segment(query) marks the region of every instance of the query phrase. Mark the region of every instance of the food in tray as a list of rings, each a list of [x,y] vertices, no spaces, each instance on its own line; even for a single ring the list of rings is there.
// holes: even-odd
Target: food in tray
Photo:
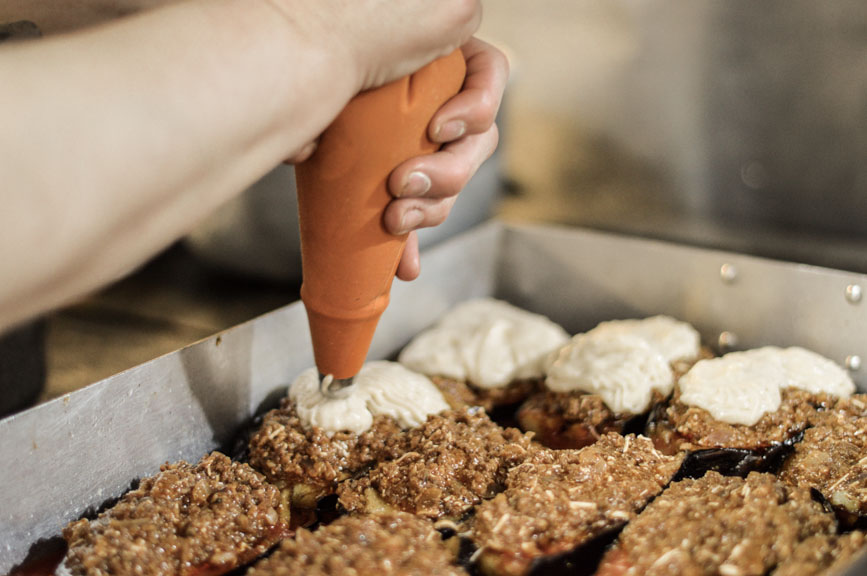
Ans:
[[[533,431],[540,443],[553,448],[578,448],[594,443],[603,433],[628,431],[629,424],[637,420],[669,395],[677,378],[702,355],[709,356],[709,351],[701,349],[699,333],[688,324],[666,316],[655,316],[649,318],[603,322],[590,331],[577,335],[550,357],[544,389],[530,397],[518,410],[517,419],[523,429]]]
[[[867,395],[854,395],[815,415],[816,425],[806,430],[802,441],[795,445],[794,454],[787,459],[780,472],[781,480],[797,486],[812,488],[818,491],[834,509],[845,525],[864,524],[867,519]]]
[[[855,531],[842,534],[825,534],[809,537],[798,545],[792,552],[791,556],[780,563],[772,572],[772,576],[818,576],[828,574],[837,574],[851,562],[857,554],[861,553],[867,545],[867,537],[864,533]]]
[[[467,301],[458,305],[441,318],[437,324],[416,336],[401,352],[398,361],[416,371],[430,376],[441,388],[454,407],[480,405],[490,412],[494,407],[519,403],[536,389],[544,374],[545,357],[569,340],[569,335],[563,328],[541,315],[520,309],[506,302],[488,298]]]
[[[407,513],[393,512],[388,514],[339,518],[329,525],[321,527],[313,533],[301,528],[294,539],[286,540],[273,554],[259,562],[247,572],[247,576],[287,576],[301,574],[308,576],[328,575],[332,576],[393,574],[414,575],[441,575],[450,576],[467,575],[455,562],[455,556],[443,543],[441,537],[431,522]]]
[[[337,398],[326,398],[319,390],[319,379],[315,368],[302,373],[290,387],[288,398],[283,400],[280,407],[266,414],[261,426],[250,439],[249,462],[285,493],[293,508],[311,510],[323,496],[335,494],[338,484],[379,461],[394,458],[402,454],[400,440],[403,430],[423,423],[429,414],[434,414],[449,408],[442,395],[427,377],[413,372],[396,363],[381,361],[366,364],[347,393]]]
[[[837,529],[834,517],[823,509],[822,505],[812,499],[809,490],[787,486],[768,474],[752,473],[745,479],[738,477],[726,477],[711,471],[698,480],[688,479],[674,483],[624,528],[614,547],[605,554],[597,572],[598,576],[621,576],[647,574],[691,574],[762,575],[791,558],[794,550],[812,537],[833,537]]]
[[[781,406],[781,391],[788,389],[798,389],[814,395],[825,393],[838,397],[847,397],[855,391],[854,383],[845,371],[830,360],[800,347],[782,348],[768,346],[762,348],[726,354],[725,356],[697,363],[678,383],[682,403],[706,410],[718,421],[747,426],[755,425],[765,414],[776,412]]]
[[[534,561],[573,550],[605,532],[621,527],[632,518],[654,497],[662,491],[678,470],[683,456],[666,456],[655,450],[649,439],[639,436],[622,436],[612,433],[604,436],[596,443],[580,450],[537,450],[522,464],[512,469],[506,479],[504,492],[481,504],[469,522],[471,537],[478,548],[477,561],[482,572],[489,575],[521,575],[530,572]]]
[[[60,574],[219,574],[252,562],[283,538],[275,552],[248,570],[251,575],[376,573],[467,574],[466,569],[488,576],[538,574],[580,566],[580,573],[607,576],[631,574],[823,574],[850,561],[867,543],[867,472],[867,395],[856,395],[849,374],[829,360],[805,349],[767,347],[713,358],[690,325],[665,316],[606,322],[571,339],[555,323],[490,298],[458,306],[428,334],[417,338],[399,357],[408,363],[368,362],[350,390],[335,398],[322,396],[315,368],[300,375],[278,408],[267,413],[249,442],[249,467],[214,452],[195,466],[184,463],[168,465],[94,520],[71,523],[63,533],[70,546]],[[777,475],[749,472],[772,461],[783,466]],[[648,437],[627,433],[633,428],[641,432],[649,414]],[[317,509],[330,494],[331,513]],[[459,535],[444,541],[436,527]],[[517,419],[527,433],[507,425]]]
[[[338,490],[340,504],[351,513],[370,512],[397,509],[430,518],[460,519],[484,499],[492,497],[502,486],[509,470],[524,461],[533,450],[529,437],[514,428],[503,428],[492,422],[482,407],[472,407],[431,416],[425,423],[406,432],[401,440],[402,454],[396,459],[380,462],[364,475],[341,484]]]
[[[83,519],[69,524],[62,532],[69,548],[59,572],[76,575],[135,574],[139,576],[176,574],[181,575],[217,575],[226,573],[256,558],[289,533],[287,511],[282,505],[279,491],[246,464],[234,462],[224,455],[214,451],[195,465],[184,462],[163,466],[159,474],[142,480],[137,488],[127,493],[113,506],[92,520]]]
[[[726,466],[743,473],[775,463],[797,440],[813,419],[816,413],[837,398],[849,396],[856,388],[845,371],[826,358],[801,348],[781,348],[769,346],[742,352],[733,352],[721,357],[699,361],[678,381],[673,398],[667,406],[653,414],[647,430],[659,449],[669,453],[686,449],[694,454],[693,462],[705,460],[715,468],[721,450],[743,456],[729,461],[722,459]]]

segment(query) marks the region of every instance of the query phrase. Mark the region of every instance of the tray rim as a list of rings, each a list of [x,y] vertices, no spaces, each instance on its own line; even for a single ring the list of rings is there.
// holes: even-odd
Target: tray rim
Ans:
[[[507,249],[526,250],[532,259],[532,241],[540,240],[544,243],[593,242],[650,250],[674,251],[686,257],[697,256],[731,262],[741,267],[776,267],[789,273],[804,274],[834,281],[867,284],[867,275],[806,264],[784,261],[608,232],[547,224],[518,224],[491,220],[424,251],[422,257],[423,275],[417,283],[395,284],[393,299],[398,314],[405,312],[419,292],[437,300],[428,313],[405,326],[392,326],[392,322],[378,334],[370,358],[384,358],[401,346],[431,318],[471,292],[482,295],[501,295],[501,283],[521,272],[502,260]],[[282,345],[262,343],[262,337],[285,339],[296,351],[293,361],[282,361],[261,377],[265,380],[285,382],[294,367],[296,373],[313,362],[307,333],[295,335],[299,326],[307,327],[302,303],[294,302],[97,382],[86,387],[0,421],[0,437],[25,439],[11,450],[6,446],[6,455],[39,452],[40,419],[55,419],[53,432],[62,437],[65,424],[77,417],[97,416],[93,412],[111,407],[109,388],[124,386],[118,396],[162,378],[169,382],[183,382],[175,377],[180,373],[189,378],[208,377],[207,368],[227,361],[219,349],[234,346],[265,347],[262,358],[252,360],[254,367],[279,354]],[[479,254],[463,255],[472,259],[472,268],[487,276],[481,285],[473,285],[473,278],[459,274],[446,279],[448,283],[441,295],[439,284],[429,282],[430,275],[448,271],[453,252],[466,246],[481,247]],[[226,417],[248,417],[265,396],[249,387],[234,398],[234,411],[219,406],[217,412]],[[199,457],[216,446],[212,438],[197,441],[172,455],[173,459]],[[21,547],[14,547],[0,544],[0,572],[7,570],[23,559]],[[174,422],[188,416],[198,423],[209,421],[205,411],[191,408],[161,415],[160,422]],[[0,510],[0,534],[9,535],[11,525],[27,517],[7,517]],[[29,531],[35,533],[29,543],[59,531],[46,529],[44,524]],[[128,468],[126,477],[139,477],[148,471],[140,466]],[[16,480],[8,471],[0,474],[5,483]],[[73,448],[78,444],[71,435],[69,443]],[[81,516],[79,508],[67,516]],[[858,566],[867,566],[866,556]]]

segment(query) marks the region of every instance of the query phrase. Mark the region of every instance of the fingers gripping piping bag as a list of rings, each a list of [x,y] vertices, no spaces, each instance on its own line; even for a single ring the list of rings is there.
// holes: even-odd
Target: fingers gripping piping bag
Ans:
[[[302,279],[301,296],[307,312],[316,364],[320,373],[322,391],[329,395],[349,385],[364,363],[379,319],[388,304],[391,285],[408,236],[395,236],[386,231],[383,224],[383,211],[391,199],[387,189],[388,175],[402,162],[416,156],[436,151],[439,145],[430,141],[427,135],[428,125],[435,112],[462,88],[467,66],[459,49],[448,56],[438,59],[411,75],[379,88],[361,93],[353,99],[323,134],[314,156],[296,167],[302,259]]]

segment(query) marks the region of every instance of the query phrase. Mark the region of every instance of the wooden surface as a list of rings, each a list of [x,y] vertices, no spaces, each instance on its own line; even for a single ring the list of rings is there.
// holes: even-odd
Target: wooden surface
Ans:
[[[46,325],[46,352],[47,374],[42,400],[51,399],[192,343],[298,299],[298,286],[275,284],[254,279],[227,275],[207,268],[177,245],[134,274],[109,288],[48,317]]]

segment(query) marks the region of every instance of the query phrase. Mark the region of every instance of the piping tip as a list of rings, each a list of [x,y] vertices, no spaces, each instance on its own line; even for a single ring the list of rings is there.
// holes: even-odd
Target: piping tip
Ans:
[[[354,381],[354,377],[346,378],[334,378],[332,374],[324,375],[319,372],[319,389],[322,395],[329,398],[338,398],[348,395],[348,390],[352,385]]]

